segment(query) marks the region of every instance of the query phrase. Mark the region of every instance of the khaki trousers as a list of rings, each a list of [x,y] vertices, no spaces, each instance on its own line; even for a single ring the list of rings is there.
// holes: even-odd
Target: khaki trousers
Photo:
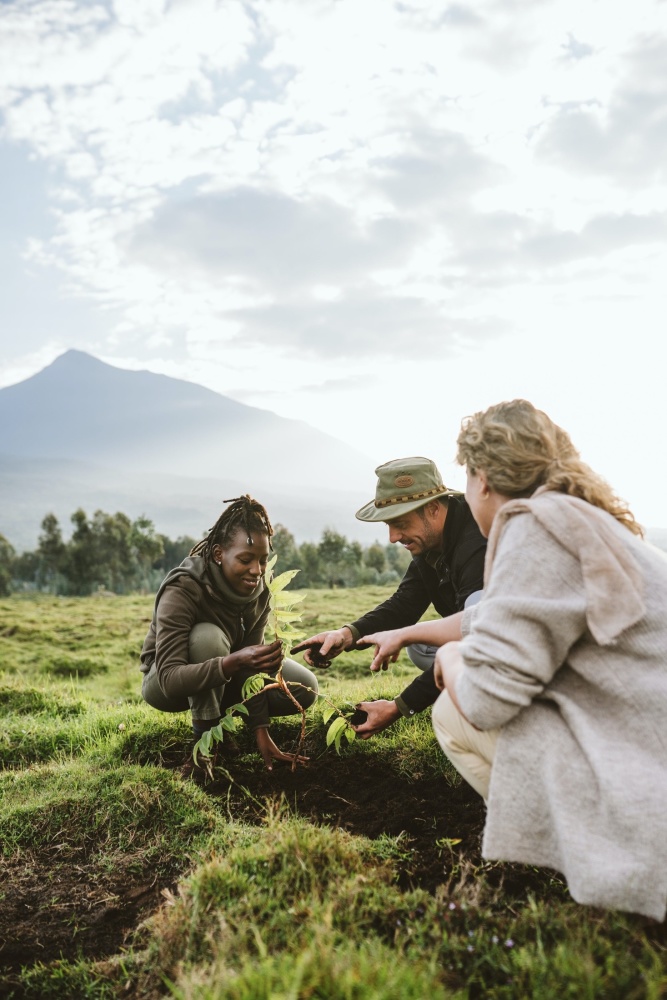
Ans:
[[[443,692],[438,698],[433,707],[432,718],[435,735],[443,751],[460,774],[486,801],[488,797],[491,771],[499,729],[481,731],[472,726],[458,711],[447,692]]]

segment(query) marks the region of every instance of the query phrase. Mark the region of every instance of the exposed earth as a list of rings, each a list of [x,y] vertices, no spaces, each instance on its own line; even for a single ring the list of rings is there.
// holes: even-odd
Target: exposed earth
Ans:
[[[260,822],[267,799],[284,797],[290,808],[304,817],[375,839],[382,835],[401,836],[397,849],[387,848],[401,864],[400,886],[418,885],[431,890],[444,881],[459,852],[478,862],[483,816],[481,801],[464,783],[450,789],[442,778],[401,778],[368,755],[360,769],[359,757],[340,757],[333,768],[330,753],[293,772],[289,766],[276,766],[272,773],[263,768],[257,756],[225,757],[210,777],[194,777],[209,796],[220,800],[220,808],[247,822]],[[47,963],[58,958],[102,958],[118,952],[141,920],[160,905],[163,890],[173,889],[182,871],[142,871],[130,856],[121,870],[101,871],[94,858],[81,853],[64,855],[58,845],[39,852],[26,852],[20,859],[4,864],[0,913],[0,967],[6,974],[37,961]],[[181,750],[162,762],[168,767],[182,768],[188,756]],[[461,841],[451,848],[446,841]]]
[[[285,800],[291,810],[311,820],[376,839],[384,835],[399,837],[397,845],[387,844],[387,852],[398,863],[400,888],[419,887],[431,892],[456,876],[462,861],[474,866],[482,864],[480,849],[485,812],[480,798],[463,782],[451,788],[442,777],[403,777],[388,769],[377,757],[341,756],[332,768],[330,754],[294,771],[277,765],[272,773],[262,767],[256,755],[226,756],[210,777],[195,777],[209,796],[220,801],[220,809],[248,822],[261,822],[267,799]],[[21,966],[63,958],[101,959],[118,953],[142,920],[160,905],[164,890],[173,890],[183,871],[142,871],[130,856],[122,870],[101,871],[92,858],[83,855],[62,857],[56,845],[37,856],[31,853],[3,869],[0,914],[0,981],[14,985]],[[486,881],[502,882],[504,895],[524,900],[529,891],[540,895],[553,889],[566,894],[560,875],[524,866],[485,864]],[[181,769],[187,757],[181,750],[162,762],[164,766]],[[655,939],[664,939],[664,928],[655,927]]]

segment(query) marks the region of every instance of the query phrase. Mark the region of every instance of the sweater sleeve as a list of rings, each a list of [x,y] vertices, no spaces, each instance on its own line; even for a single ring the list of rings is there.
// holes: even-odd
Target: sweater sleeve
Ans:
[[[192,695],[218,687],[227,682],[222,670],[222,657],[216,657],[194,664],[189,662],[189,638],[191,630],[197,622],[197,613],[199,588],[196,582],[186,577],[182,577],[164,589],[156,610],[156,642],[155,663],[158,682],[165,696],[174,698]]]
[[[466,718],[481,730],[503,726],[541,694],[565,661],[570,649],[586,631],[586,602],[580,565],[576,557],[567,552],[528,512],[514,517],[509,521],[499,542],[484,599],[477,607],[469,634],[463,640],[460,648],[465,668],[457,681],[456,692],[461,709]]]

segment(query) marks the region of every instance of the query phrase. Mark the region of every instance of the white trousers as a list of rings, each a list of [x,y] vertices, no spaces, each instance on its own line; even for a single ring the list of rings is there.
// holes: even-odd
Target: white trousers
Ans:
[[[454,705],[446,690],[439,696],[432,709],[432,720],[436,737],[443,751],[460,774],[486,801],[488,797],[491,770],[499,729],[481,731],[477,729],[463,717]]]

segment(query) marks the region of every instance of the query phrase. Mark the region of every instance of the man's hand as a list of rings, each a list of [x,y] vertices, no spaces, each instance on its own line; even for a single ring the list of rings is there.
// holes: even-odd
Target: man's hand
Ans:
[[[342,652],[352,647],[353,643],[353,637],[349,628],[345,626],[339,629],[317,634],[302,642],[291,649],[292,653],[303,651],[305,660],[311,667],[323,666],[311,655],[311,651],[308,647],[317,644],[321,644],[318,653],[318,657],[329,662]]]
[[[390,663],[395,663],[401,650],[406,643],[402,640],[403,630],[397,629],[374,633],[363,637],[359,640],[358,644],[375,644],[375,654],[370,666],[371,671],[387,670]]]
[[[355,707],[367,713],[367,720],[359,726],[353,726],[358,736],[362,739],[367,739],[387,728],[400,717],[401,713],[395,701],[383,700],[378,700],[367,702],[361,702]]]
[[[269,771],[273,770],[274,762],[291,764],[296,760],[297,764],[305,765],[310,761],[308,757],[295,754],[284,753],[277,747],[270,734],[268,728],[262,727],[255,731],[256,744],[266,766]]]
[[[240,669],[248,668],[255,673],[262,673],[275,674],[282,663],[281,643],[277,641],[269,645],[253,645],[242,648],[223,657],[222,669],[225,676],[229,681]]]

